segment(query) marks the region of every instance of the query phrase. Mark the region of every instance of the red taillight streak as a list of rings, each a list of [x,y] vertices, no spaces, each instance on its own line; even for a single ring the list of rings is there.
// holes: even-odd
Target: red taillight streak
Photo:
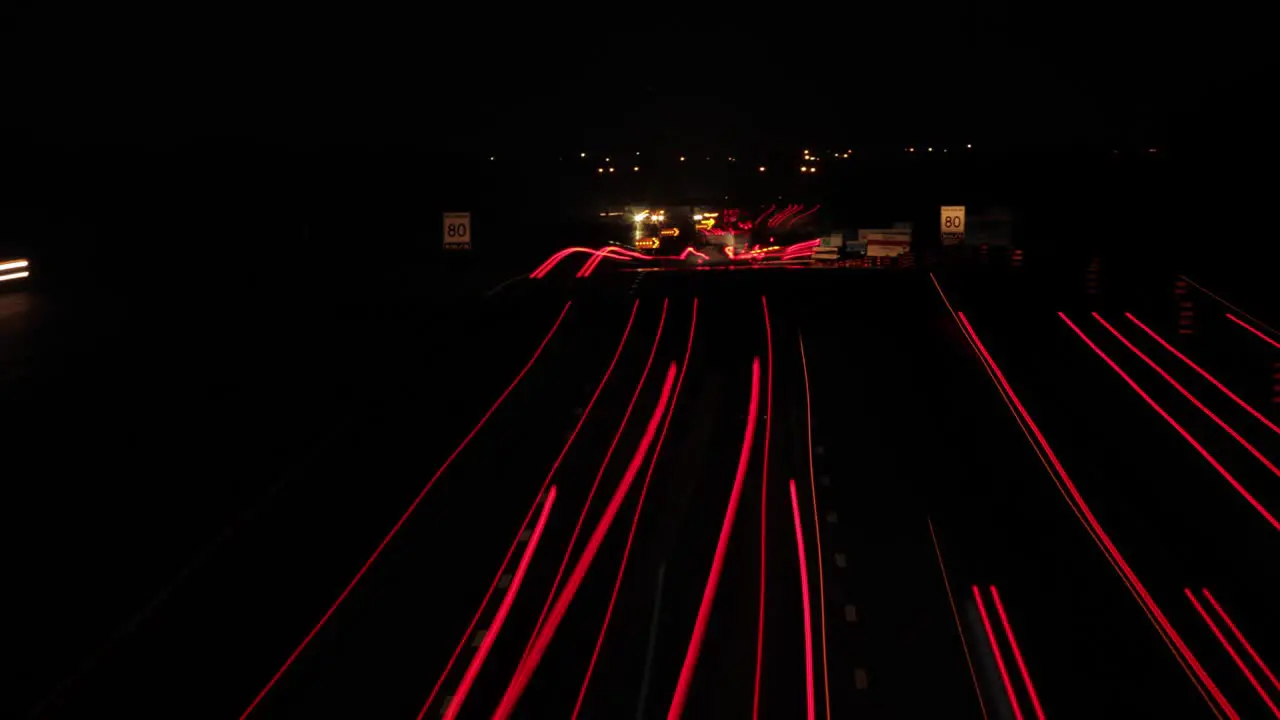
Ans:
[[[615,259],[636,260],[685,260],[689,255],[694,255],[706,261],[710,257],[692,247],[686,247],[679,255],[671,256],[647,255],[622,248],[609,246],[598,250],[590,251],[593,255],[576,274],[576,277],[587,277],[591,275],[599,264],[607,257]]]
[[[1274,474],[1280,477],[1280,470],[1216,414],[1212,412],[1179,383],[1101,317],[1095,311],[1092,316],[1107,329],[1129,349],[1158,373],[1185,397],[1242,445]]]
[[[240,717],[244,719],[252,712],[337,609],[419,504],[437,480],[484,425],[492,414],[527,373],[557,330],[572,303],[567,301],[558,318],[528,361],[513,380],[433,475],[334,602],[244,711]]]
[[[1007,637],[1017,666],[1025,684],[1032,703],[1033,708],[1039,720],[1044,720],[1045,716],[1030,676],[1019,648],[996,587],[993,585],[989,587],[995,607],[1005,633]]]
[[[784,210],[770,218],[768,225],[771,229],[776,227],[787,218],[803,208],[803,206],[798,204],[789,204]]]
[[[593,531],[566,584],[557,599],[527,658],[520,664],[499,705],[493,716],[494,720],[504,720],[510,715],[546,651],[557,629],[582,582],[619,508],[643,461],[668,403],[676,373],[674,361],[669,368],[658,403],[648,423],[644,434],[621,480],[603,514]]]
[[[1280,349],[1280,343],[1248,324],[1229,313],[1224,314],[1230,320],[1236,323],[1274,347]]]
[[[1042,433],[1011,388],[1001,371],[969,323],[964,313],[960,311],[958,318],[994,373],[1018,411],[1022,415],[1060,477],[1070,492],[1077,506],[1096,533],[1095,537],[1105,545],[1106,551],[1129,579],[1132,589],[1138,593],[1141,601],[1150,611],[1176,649],[1175,656],[1180,654],[1186,661],[1223,710],[1233,719],[1239,717],[1182,640],[1109,537],[1102,528]]]
[[[1219,710],[1200,681],[1198,671],[1189,665],[1188,660],[1175,645],[1173,638],[1165,628],[1168,624],[1153,603],[1149,605],[1145,590],[1126,564],[1122,567],[1123,559],[1105,534],[1069,478],[1064,475],[1061,480],[1050,464],[1050,460],[1031,433],[1027,423],[1032,422],[1029,414],[1023,419],[1024,410],[1014,405],[1004,387],[1002,374],[998,379],[993,370],[1000,372],[978,341],[952,307],[932,271],[930,277],[957,325],[977,356],[1017,423],[1066,502],[1145,614],[1180,666],[1217,717],[1221,717]],[[1051,452],[1046,443],[1044,450]]]
[[[812,627],[808,573],[799,507],[794,478],[789,485],[800,571],[803,611],[805,650],[807,720],[815,720],[815,706]]]
[[[806,444],[817,554],[819,574],[819,607],[821,622],[821,642],[825,715],[829,720],[831,715],[826,643],[825,606],[825,585],[823,565],[823,554],[821,542],[821,525],[819,517],[812,448],[812,423],[811,402],[806,358],[802,334],[799,334],[799,341],[806,400]]]
[[[988,717],[976,671],[967,643],[960,617],[938,542],[931,520],[927,515],[927,520],[932,541],[938,560],[948,598],[953,614],[966,660],[983,717]]]
[[[767,501],[767,485],[771,420],[772,384],[772,366],[773,362],[772,347],[771,326],[766,298],[762,295],[761,299],[766,335],[766,390],[765,427],[761,477],[759,606],[758,613],[756,660],[753,691],[752,717],[757,718],[759,714],[760,691],[762,670],[765,605]]]
[[[758,226],[762,221],[776,209],[776,203],[770,206],[765,212],[756,219],[754,225]]]
[[[523,533],[532,519],[537,507],[535,499],[516,533],[481,602],[467,629],[462,636],[433,687],[416,719],[421,720],[445,681],[455,662],[483,613],[508,563],[511,559]],[[610,376],[623,349],[637,313],[639,300],[634,301],[629,319],[611,361],[586,407],[562,449],[554,461],[538,491],[537,497],[541,496],[547,489],[552,479],[590,413],[595,402]]]
[[[601,255],[607,254],[611,255],[620,254],[624,257],[636,257],[645,258],[649,257],[638,253],[628,256],[625,250],[611,246],[600,249],[581,247],[572,247],[563,249],[553,254],[528,276],[532,278],[539,278],[543,277],[566,257],[571,254],[578,253],[588,253],[592,255],[587,264],[593,267],[592,262],[598,262]],[[577,277],[582,277],[583,269],[579,269]]]
[[[644,505],[648,485],[664,442],[667,430],[675,411],[685,373],[688,368],[697,320],[697,298],[693,299],[693,312],[688,341],[668,412],[659,433],[653,456],[645,475],[620,564],[605,616],[571,717],[576,718],[580,712],[606,632],[609,626],[616,599],[626,567],[641,511]]]
[[[697,616],[668,715],[668,720],[676,720],[681,717],[689,693],[694,672],[716,593],[740,497],[754,438],[759,406],[760,362],[757,356],[753,361],[752,381],[746,427],[734,481],[709,574]]]
[[[1260,326],[1277,335],[1280,335],[1280,331],[1278,331],[1258,318],[1251,315],[1245,311],[1192,280],[1188,277],[1184,275],[1179,275],[1179,277],[1214,299]]]
[[[1275,529],[1280,530],[1280,523],[1197,441],[1158,404],[1132,380],[1130,376],[1126,373],[1073,323],[1062,313],[1058,314],[1095,353],[1099,356],[1163,418],[1215,468]]]
[[[930,272],[931,279],[960,330],[973,350],[1034,451],[1066,502],[1122,581],[1190,680],[1216,715],[1221,716],[1218,710],[1195,674],[1162,626],[1161,621],[1153,612],[1110,550],[1098,535],[1102,528],[1095,530],[1069,493],[1068,489],[1051,467],[1048,459],[1032,435],[1018,410],[1014,406],[983,354],[955,312],[933,274]],[[974,674],[975,690],[979,686]],[[959,625],[959,617],[956,613],[956,620]],[[952,600],[954,614],[956,608]],[[964,640],[961,629],[962,645]],[[943,570],[945,582],[945,566]]]
[[[594,252],[592,248],[578,247],[571,247],[560,250],[552,255],[530,274],[530,278],[538,278],[543,277],[560,262],[564,258],[571,254],[579,252]]]
[[[1184,588],[1184,593],[1226,651],[1258,693],[1262,698],[1264,702],[1276,717],[1280,719],[1280,711],[1264,690],[1252,672],[1228,641],[1216,624],[1204,609],[1192,592],[1190,588]]]
[[[984,603],[980,590],[977,585],[973,585],[972,590],[985,632],[989,640],[990,646],[996,662],[998,670],[1007,693],[1009,702],[1016,720],[1022,720],[1023,717],[1011,679],[1007,669],[987,612]]]
[[[534,552],[539,542],[556,496],[556,488],[553,484],[548,490],[543,508],[497,612],[476,653],[472,658],[461,680],[457,691],[450,702],[443,716],[445,720],[453,720],[458,714],[504,623],[520,587]]]
[[[1202,587],[1202,593],[1223,620],[1246,651],[1255,662],[1259,666],[1275,688],[1280,692],[1280,682],[1246,639],[1242,633],[1207,589]]]
[[[1280,434],[1280,428],[1243,400],[1237,396],[1211,375],[1172,346],[1144,324],[1139,321],[1130,313],[1125,313],[1126,317],[1143,330],[1165,348],[1208,380],[1221,391],[1256,418],[1262,422],[1275,432]]]
[[[624,413],[622,420],[606,453],[583,506],[551,588],[521,657],[521,663],[528,654],[535,640],[558,589],[565,569],[569,561],[589,508],[617,444],[620,440],[636,401],[644,385],[662,336],[668,304],[668,300],[664,299],[658,328],[648,356],[639,380]]]
[[[815,206],[809,210],[794,216],[789,219],[786,223],[788,227],[795,222],[811,214],[817,210],[822,206],[820,204]]]
[[[595,251],[594,250],[593,254],[577,273],[575,277],[588,277],[603,260],[606,256],[629,260],[629,256],[620,249],[609,246]]]
[[[588,277],[593,273],[597,266],[601,264],[606,257],[614,259],[638,259],[620,249],[610,246],[597,251],[595,255],[587,262],[579,272],[579,277]],[[637,253],[641,258],[646,257]]]

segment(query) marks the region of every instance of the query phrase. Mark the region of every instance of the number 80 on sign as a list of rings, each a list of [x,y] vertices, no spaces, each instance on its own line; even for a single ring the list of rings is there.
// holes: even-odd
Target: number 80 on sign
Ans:
[[[466,250],[471,248],[470,221],[470,212],[466,213],[443,213],[443,242],[445,250]]]

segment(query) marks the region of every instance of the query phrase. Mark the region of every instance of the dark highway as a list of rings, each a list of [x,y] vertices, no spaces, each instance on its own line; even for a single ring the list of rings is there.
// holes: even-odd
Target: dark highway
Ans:
[[[33,717],[255,718],[1036,717],[1280,717],[1280,595],[1280,405],[1274,400],[1280,337],[1264,321],[1271,308],[1234,307],[1213,288],[1161,272],[1119,267],[1098,291],[1077,267],[983,264],[831,269],[604,260],[588,277],[574,277],[586,258],[574,256],[536,278],[523,277],[424,320],[411,299],[341,325],[312,321],[320,365],[295,365],[312,404],[294,411],[334,417],[306,453],[284,453],[288,472],[189,553],[157,595],[121,616],[134,619],[63,680],[21,698]],[[256,470],[209,459],[226,478]]]

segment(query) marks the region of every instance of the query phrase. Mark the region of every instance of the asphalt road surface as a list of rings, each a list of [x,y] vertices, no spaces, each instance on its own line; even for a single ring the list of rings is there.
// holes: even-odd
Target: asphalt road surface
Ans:
[[[187,550],[146,601],[101,619],[101,642],[51,668],[16,709],[40,717],[669,717],[1269,717],[1280,700],[1280,629],[1273,620],[1280,601],[1280,403],[1275,402],[1280,340],[1264,323],[1270,308],[1228,308],[1229,297],[1162,271],[1117,267],[1093,281],[1086,266],[988,263],[891,269],[652,269],[604,263],[590,278],[574,278],[577,259],[539,279],[518,280],[428,322],[410,301],[331,324],[311,320],[306,352],[337,356],[297,370],[302,413],[323,415],[325,430],[306,452],[280,450],[281,462],[218,463],[218,471],[264,491],[220,513],[207,542]],[[110,573],[100,569],[60,606],[68,616],[93,605],[93,587],[112,597]],[[218,405],[219,416],[260,422],[251,396],[236,410]],[[22,595],[33,608],[52,591],[28,581]],[[203,462],[171,452],[175,469]],[[292,414],[274,418],[288,435]]]

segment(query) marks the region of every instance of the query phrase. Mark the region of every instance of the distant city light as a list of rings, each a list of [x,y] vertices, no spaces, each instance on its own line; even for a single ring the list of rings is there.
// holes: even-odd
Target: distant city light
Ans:
[[[679,156],[679,161],[683,162],[687,159],[683,156]]]
[[[640,168],[638,166],[634,166],[632,170],[638,172]]]
[[[809,168],[804,166],[803,165],[800,169],[801,173],[808,172]]]
[[[972,147],[972,145],[971,144],[967,144],[966,147],[971,149]]]
[[[615,169],[612,167],[611,167],[607,169],[610,173],[614,172]]]
[[[759,172],[764,172],[766,171],[766,167],[762,166],[759,167]]]
[[[581,153],[580,152],[580,157],[583,158],[584,158],[587,156],[585,152]]]
[[[932,147],[928,147],[927,150],[928,152],[932,152],[933,150],[933,148]]]
[[[602,173],[604,172],[604,168],[598,168],[598,173]]]

